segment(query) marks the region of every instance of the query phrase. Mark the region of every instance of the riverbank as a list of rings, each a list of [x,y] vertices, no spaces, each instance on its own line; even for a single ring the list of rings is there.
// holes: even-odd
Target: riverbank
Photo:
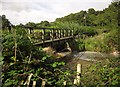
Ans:
[[[65,56],[59,60],[62,61],[66,62],[66,66],[65,64],[64,69],[69,70],[76,70],[77,63],[78,64],[82,64],[83,73],[84,71],[85,70],[92,65],[96,64],[96,63],[104,60],[108,57],[116,57],[112,54],[109,54],[97,52],[85,51],[84,52],[80,52],[70,53],[71,52],[67,53],[69,52],[63,53],[61,53],[67,56]]]

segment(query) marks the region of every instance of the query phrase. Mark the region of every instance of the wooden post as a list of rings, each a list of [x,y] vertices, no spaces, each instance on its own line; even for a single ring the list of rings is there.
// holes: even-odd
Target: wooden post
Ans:
[[[59,28],[58,33],[59,40],[61,37],[61,30]]]
[[[62,33],[60,28],[60,39],[62,37],[61,34]]]
[[[31,34],[31,31],[28,27],[28,34]]]
[[[68,38],[70,35],[70,30],[68,28]]]
[[[29,34],[31,34],[33,30],[33,28],[29,27]]]
[[[60,39],[59,36],[59,29],[57,29],[57,38]]]
[[[64,36],[65,38],[67,33],[66,32],[66,28],[64,31]]]
[[[42,40],[44,44],[45,38],[45,28],[43,28],[42,31]]]
[[[65,29],[65,36],[66,38],[68,34],[68,30]]]
[[[68,38],[70,35],[70,28],[68,31]]]
[[[27,87],[29,87],[30,81],[33,74],[31,73],[28,78],[27,85]]]
[[[46,81],[44,80],[42,80],[42,84],[41,87],[45,87]]]
[[[58,30],[56,28],[56,39],[58,39]]]
[[[53,41],[55,38],[55,29],[53,29]]]
[[[51,29],[50,32],[50,40],[54,41],[53,40],[53,29]]]
[[[74,78],[74,84],[79,85],[80,83],[81,71],[81,64],[77,64],[77,76],[75,80]]]
[[[23,84],[26,85],[27,83],[27,87],[29,87],[30,81],[33,74],[31,73],[28,77],[25,83]]]
[[[64,28],[64,37],[66,37],[66,30]]]
[[[64,81],[63,84],[65,87],[67,85],[67,81]]]
[[[32,87],[36,87],[36,81],[33,81],[33,83]]]
[[[39,37],[40,35],[40,40],[42,40],[42,34],[43,34],[40,30],[40,34]]]
[[[79,84],[80,82],[81,70],[81,64],[78,64],[77,67],[77,78]]]

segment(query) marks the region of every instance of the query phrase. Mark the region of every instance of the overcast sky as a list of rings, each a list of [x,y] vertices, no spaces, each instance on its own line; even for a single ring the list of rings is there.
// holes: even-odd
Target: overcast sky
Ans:
[[[0,0],[0,15],[5,14],[8,19],[14,24],[24,23],[22,24],[24,24],[28,22],[33,22],[38,23],[42,21],[46,20],[50,22],[55,21],[56,18],[62,17],[67,15],[71,13],[75,13],[80,11],[82,10],[86,10],[86,11],[90,8],[94,8],[96,10],[101,10],[108,7],[108,6],[111,2],[113,0]]]

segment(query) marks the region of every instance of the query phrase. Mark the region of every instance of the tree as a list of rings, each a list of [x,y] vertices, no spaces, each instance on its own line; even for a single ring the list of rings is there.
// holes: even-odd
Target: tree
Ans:
[[[40,23],[36,23],[36,27],[49,27],[50,25],[51,24],[47,21],[41,21]]]
[[[86,11],[80,11],[80,12],[75,14],[74,20],[76,20],[76,22],[77,22],[81,25],[85,25],[85,20],[86,22],[85,18],[87,13]]]
[[[11,27],[12,25],[8,19],[7,19],[5,15],[3,15],[1,16],[2,22],[2,28],[3,30],[8,29],[10,30],[8,31],[11,31]]]
[[[95,10],[93,8],[89,8],[91,9],[88,9],[88,13],[91,14],[95,14]]]
[[[41,23],[41,27],[46,27],[50,26],[50,25],[48,21],[41,21],[40,25]]]
[[[36,24],[33,22],[29,22],[25,24],[25,26],[32,27],[36,27]]]

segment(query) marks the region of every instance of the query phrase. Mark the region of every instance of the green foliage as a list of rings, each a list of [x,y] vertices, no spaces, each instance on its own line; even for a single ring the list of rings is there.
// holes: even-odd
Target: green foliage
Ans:
[[[0,18],[2,21],[1,20],[2,23],[0,23],[1,24],[2,24],[2,30],[3,29],[5,29],[9,27],[10,25],[10,21],[5,17],[7,16],[3,15],[1,16],[0,14]]]
[[[95,10],[93,8],[89,8],[88,11],[89,14],[95,14]]]
[[[30,51],[31,53],[32,48],[32,44],[29,38],[29,36],[25,30],[23,29],[19,29],[19,28],[10,33],[3,33],[3,44],[4,48],[2,52],[2,53],[5,58],[5,60],[9,60],[8,61],[11,59],[7,59],[13,57],[14,55],[15,44],[17,44],[17,52],[18,58],[17,58],[19,61],[23,59],[20,58],[24,57],[29,56]],[[26,49],[23,49],[24,48]]]
[[[79,51],[85,51],[85,44],[83,39],[79,39],[78,41],[77,39],[77,43],[79,46]]]
[[[25,29],[21,28],[22,24],[20,24],[17,28],[13,29],[8,33],[5,29],[9,28],[10,23],[8,19],[6,19],[5,15],[1,15],[0,18],[2,21],[3,26],[2,26],[4,30],[2,36],[3,51],[2,52],[3,57],[0,58],[0,65],[3,64],[3,87],[7,87],[22,86],[25,82],[30,74],[31,72],[33,75],[30,81],[37,81],[38,85],[37,86],[41,85],[42,78],[43,79],[47,79],[46,84],[48,86],[62,87],[61,85],[64,81],[68,81],[67,86],[71,86],[72,84],[71,79],[69,78],[71,75],[69,71],[62,71],[61,68],[66,63],[62,62],[55,61],[52,57],[45,54],[40,47],[33,46],[32,40],[30,35],[29,35]],[[118,36],[118,27],[116,27],[118,22],[117,19],[118,14],[117,10],[119,6],[118,7],[118,2],[114,2],[110,4],[108,8],[107,8],[102,11],[96,11],[92,8],[87,10],[89,12],[83,11],[60,18],[56,19],[56,21],[51,23],[47,21],[40,21],[42,22],[36,24],[32,22],[27,23],[26,26],[37,27],[49,27],[54,28],[69,29],[73,29],[75,30],[74,35],[80,34],[82,38],[77,41],[78,42],[80,51],[89,50],[94,51],[105,52],[109,52],[118,50],[119,42],[118,42],[120,38]],[[107,86],[112,85],[117,86],[115,85],[120,85],[120,73],[119,75],[120,67],[119,68],[120,64],[119,65],[120,59],[118,58],[109,58],[90,67],[89,68],[82,76],[81,81],[81,86],[99,86],[103,85]],[[17,57],[15,55],[16,53]]]
[[[29,22],[25,24],[25,26],[34,27],[36,27],[36,24],[33,22]]]
[[[4,63],[3,60],[4,59],[2,55],[2,53],[0,53],[0,66]]]
[[[94,87],[99,86],[114,86],[118,87],[120,84],[120,80],[119,76],[120,78],[120,72],[119,74],[120,68],[120,60],[119,58],[115,58],[111,57],[109,58],[104,59],[100,62],[99,62],[94,65],[90,66],[85,72],[86,73],[83,73],[81,80],[81,85],[84,86],[96,86]]]
[[[52,27],[54,28],[67,29],[77,29],[81,26],[77,23],[71,22],[57,22],[53,24]]]
[[[54,63],[50,65],[54,68],[62,65],[63,66],[66,64],[63,62],[54,62]]]
[[[67,75],[66,76],[66,72],[64,72],[61,70],[61,66],[63,66],[66,64],[63,62],[59,62],[55,61],[52,57],[45,54],[40,47],[33,46],[32,42],[31,41],[30,36],[25,30],[21,28],[16,28],[18,29],[13,30],[13,32],[9,33],[3,33],[3,40],[2,42],[4,47],[2,52],[3,54],[3,62],[0,61],[3,65],[3,85],[1,86],[5,87],[22,86],[24,86],[24,84],[26,81],[28,76],[32,73],[33,75],[31,79],[32,82],[33,80],[37,81],[37,86],[40,86],[41,84],[42,79],[47,79],[46,85],[52,85],[57,86],[63,83]],[[16,62],[15,62],[14,58],[15,60],[15,44],[17,44],[16,51],[17,56],[16,58]],[[31,83],[30,85],[32,85]]]
[[[92,8],[90,8],[89,7],[88,12],[84,11],[83,10],[77,13],[72,14],[74,13],[68,15],[61,18],[57,18],[55,22],[55,23],[60,22],[70,22],[70,23],[72,22],[77,23],[81,26],[114,26],[118,25],[117,23],[119,22],[118,19],[119,21],[118,14],[119,16],[118,9],[120,9],[119,6],[119,2],[113,2],[108,6],[110,7],[103,9],[105,10],[100,11],[96,11]]]
[[[118,28],[114,28],[114,29],[110,31],[106,37],[104,39],[105,43],[112,49],[114,49],[111,51],[117,51],[119,47],[119,42],[120,38],[118,32],[119,34]]]
[[[94,38],[91,33],[91,36],[93,37],[89,37],[85,38],[85,43],[84,41],[85,45],[85,49],[91,51],[104,52],[108,52],[109,53],[115,51],[119,50],[118,49],[119,43],[119,39],[120,39],[118,35],[119,35],[118,32],[118,27],[98,27],[98,30],[97,30],[93,28],[93,30],[94,30],[99,33],[97,33],[97,34],[93,32]],[[90,33],[89,30],[88,32]]]
[[[109,46],[106,44],[105,43],[102,37],[102,35],[98,37],[94,37],[92,38],[86,39],[85,44],[85,49],[90,51],[101,52],[109,52],[110,50]],[[104,33],[103,35],[105,35]],[[99,39],[98,40],[98,38],[99,38]]]

